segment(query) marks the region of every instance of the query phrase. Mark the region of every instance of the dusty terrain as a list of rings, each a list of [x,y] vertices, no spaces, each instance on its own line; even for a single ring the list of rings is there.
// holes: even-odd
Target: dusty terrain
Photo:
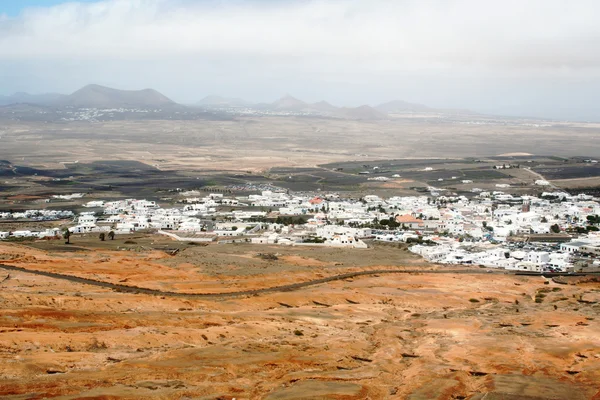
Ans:
[[[134,160],[172,170],[193,170],[204,169],[250,171],[263,171],[274,166],[310,167],[329,162],[363,159],[482,157],[517,152],[541,155],[597,157],[600,153],[600,145],[594,140],[600,128],[594,124],[551,123],[545,124],[533,124],[520,120],[499,120],[463,121],[440,119],[418,119],[404,118],[380,121],[354,121],[300,117],[238,117],[229,121],[179,121],[163,120],[153,121],[57,122],[47,123],[15,121],[2,121],[0,125],[0,160],[5,159],[16,164],[50,168],[62,167],[65,162],[85,162],[103,160]]]
[[[495,190],[497,184],[511,184],[510,192],[519,195],[544,190],[533,183],[542,176],[561,188],[594,189],[600,178],[600,168],[590,162],[600,155],[600,145],[594,139],[600,133],[597,124],[556,123],[524,120],[496,119],[482,116],[472,120],[445,118],[395,118],[377,121],[355,121],[310,117],[276,117],[238,116],[225,120],[130,120],[97,122],[71,121],[35,121],[5,120],[0,117],[0,210],[24,207],[46,207],[45,200],[52,194],[88,193],[98,199],[142,197],[151,199],[170,198],[169,192],[179,188],[190,190],[211,187],[226,188],[268,184],[295,191],[322,191],[345,192],[360,196],[366,193],[387,196],[416,194],[414,188],[441,187],[462,194],[470,194],[471,189]],[[492,170],[494,165],[519,164],[524,168],[499,171]],[[368,180],[375,175],[389,178],[393,175],[401,175],[388,182]],[[73,207],[72,202],[60,201],[48,206]],[[473,181],[463,185],[462,180]]]
[[[357,277],[292,290],[255,296],[192,298],[128,293],[0,268],[0,397],[8,399],[115,399],[156,398],[235,399],[583,399],[600,398],[600,355],[599,284],[582,281],[577,284],[558,284],[540,277],[519,277],[475,268],[448,273],[431,273],[458,269],[426,265],[402,249],[389,246],[350,251],[241,245],[184,246],[175,257],[156,249],[169,243],[147,238],[136,239],[137,244],[125,244],[122,239],[101,243],[75,238],[73,246],[66,246],[60,241],[30,245],[0,244],[0,264],[183,293],[220,293],[316,279],[352,271],[391,269],[410,272]],[[270,261],[257,257],[257,253],[277,253],[278,260]]]

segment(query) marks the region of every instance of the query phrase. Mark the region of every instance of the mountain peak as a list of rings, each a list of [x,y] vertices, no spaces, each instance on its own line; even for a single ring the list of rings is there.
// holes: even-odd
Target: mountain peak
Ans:
[[[95,84],[89,84],[62,99],[61,105],[80,107],[114,108],[129,107],[154,107],[158,108],[166,106],[171,106],[176,104],[175,102],[153,89],[131,90],[121,90]]]
[[[308,104],[294,97],[289,94],[287,94],[281,98],[273,103],[272,107],[279,110],[299,110],[307,108]]]
[[[335,106],[326,101],[319,101],[319,102],[312,104],[312,108],[318,111],[325,112],[333,112],[339,109]]]
[[[375,120],[388,119],[387,115],[368,105],[360,105],[362,106],[352,108],[344,107],[340,109],[340,115],[346,118],[360,120]]]

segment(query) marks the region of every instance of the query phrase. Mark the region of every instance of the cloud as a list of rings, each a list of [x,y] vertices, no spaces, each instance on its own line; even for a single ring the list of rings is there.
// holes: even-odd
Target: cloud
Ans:
[[[600,13],[600,1],[528,0],[483,1],[440,0],[436,1],[368,0],[221,1],[161,0],[112,0],[93,3],[68,3],[52,7],[27,9],[20,17],[0,19],[0,60],[77,59],[107,59],[152,60],[166,57],[251,58],[287,63],[303,63],[309,68],[381,71],[428,68],[489,68],[497,70],[530,69],[599,68],[600,62],[600,26],[596,18]]]
[[[339,105],[356,105],[401,99],[437,107],[470,108],[475,110],[518,109],[524,114],[542,109],[589,108],[600,102],[600,31],[600,2],[595,0],[201,0],[105,0],[85,3],[72,2],[50,7],[27,8],[17,17],[0,16],[0,86],[5,91],[48,91],[71,92],[88,83],[96,83],[127,89],[156,88],[178,101],[193,102],[208,94],[246,97],[251,100],[270,101],[287,92],[309,101],[328,100]],[[556,111],[548,111],[547,116],[554,116]]]

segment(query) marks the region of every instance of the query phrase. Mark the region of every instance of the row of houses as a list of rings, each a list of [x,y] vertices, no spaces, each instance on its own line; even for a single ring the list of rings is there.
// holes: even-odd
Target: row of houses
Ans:
[[[0,240],[5,240],[13,238],[34,238],[39,239],[59,237],[62,233],[60,229],[56,228],[52,228],[41,231],[24,230],[6,231],[0,231]]]
[[[566,271],[574,266],[569,253],[558,251],[540,251],[536,250],[528,251],[515,250],[500,245],[488,244],[489,247],[481,247],[465,246],[457,242],[449,242],[434,246],[420,245],[415,245],[410,248],[411,251],[422,256],[429,261],[442,264],[458,264],[479,265],[492,268],[499,268],[510,270],[533,272],[541,272],[546,270]]]
[[[396,196],[385,199],[375,195],[366,195],[361,198],[344,198],[336,194],[314,193],[291,193],[287,191],[268,190],[246,196],[228,197],[221,193],[211,193],[203,197],[197,192],[184,192],[176,207],[163,208],[156,201],[133,199],[110,201],[92,200],[84,205],[89,208],[98,210],[80,213],[75,225],[68,228],[74,233],[102,232],[109,230],[124,233],[147,229],[211,234],[217,237],[249,237],[253,243],[285,243],[361,247],[365,238],[387,241],[409,241],[409,239],[446,238],[453,243],[488,244],[506,248],[512,238],[525,235],[564,233],[572,233],[576,236],[597,230],[592,217],[600,214],[600,205],[594,197],[583,194],[573,195],[562,192],[548,192],[538,196],[516,196],[500,191],[479,191],[472,197],[439,194],[434,187],[428,196]],[[429,246],[415,247],[415,251],[432,261],[455,262],[476,262],[508,268],[526,263],[564,267],[563,256],[545,255],[518,258],[519,254],[502,257],[493,252],[484,254],[445,243],[434,250]],[[22,214],[31,217],[42,215],[46,218],[74,216],[69,212],[31,210]],[[565,249],[556,254],[575,252]],[[466,253],[480,253],[475,257]],[[442,243],[439,239],[430,242]]]
[[[23,220],[44,221],[48,221],[74,218],[75,214],[71,211],[67,210],[61,210],[41,209],[39,210],[11,211],[12,212],[0,212],[0,220]]]

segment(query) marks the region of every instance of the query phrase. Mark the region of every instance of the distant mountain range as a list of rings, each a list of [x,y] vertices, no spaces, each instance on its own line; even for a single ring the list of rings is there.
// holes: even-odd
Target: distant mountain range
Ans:
[[[153,89],[135,90],[121,90],[93,84],[84,87],[69,95],[59,94],[54,93],[34,95],[26,93],[16,93],[10,96],[4,96],[0,97],[0,105],[23,104],[28,104],[59,107],[92,108],[160,108],[173,106],[177,105],[177,103]]]
[[[420,104],[411,103],[399,100],[392,101],[373,107],[368,105],[364,105],[357,107],[337,107],[325,101],[321,101],[316,103],[307,103],[291,96],[288,94],[272,103],[263,103],[255,104],[238,98],[230,99],[218,96],[208,96],[197,104],[207,108],[228,108],[243,107],[254,108],[260,110],[267,110],[284,112],[307,113],[316,113],[339,118],[368,120],[387,119],[392,114],[421,113],[429,113],[433,114],[437,113],[470,114],[474,113],[467,110],[456,110],[436,109]]]
[[[325,101],[314,103],[307,103],[288,94],[272,103],[261,103],[257,104],[238,98],[231,98],[212,95],[205,97],[194,106],[206,109],[241,108],[246,108],[262,111],[282,113],[297,113],[316,114],[336,118],[363,120],[376,120],[387,119],[394,114],[419,113],[450,113],[473,114],[465,110],[444,110],[436,109],[420,104],[416,104],[398,100],[387,102],[374,107],[367,105],[356,107],[337,107]],[[23,104],[62,108],[66,107],[81,108],[139,108],[168,109],[174,107],[183,107],[164,95],[153,89],[133,90],[120,90],[94,84],[90,84],[68,95],[53,93],[34,95],[20,92],[9,96],[0,96],[0,105]]]
[[[233,108],[242,106],[259,110],[296,113],[308,113],[340,118],[365,120],[380,119],[385,119],[389,117],[385,114],[370,106],[366,105],[358,107],[337,107],[325,101],[321,101],[316,103],[308,103],[298,99],[288,94],[272,103],[262,103],[256,104],[240,99],[229,99],[218,96],[209,96],[203,99],[198,105],[208,108],[220,108],[229,107]]]
[[[18,92],[9,96],[0,96],[0,105],[21,104],[30,104],[47,105],[55,103],[66,96],[66,95],[55,93],[40,94],[36,95],[23,92]]]

